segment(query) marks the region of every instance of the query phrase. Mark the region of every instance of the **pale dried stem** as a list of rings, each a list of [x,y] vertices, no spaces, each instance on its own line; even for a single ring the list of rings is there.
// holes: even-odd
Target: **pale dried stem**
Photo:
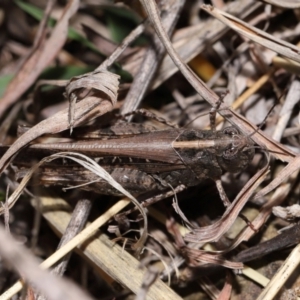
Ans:
[[[79,7],[79,0],[69,0],[61,16],[53,30],[50,36],[46,41],[44,31],[44,26],[48,17],[46,14],[45,18],[41,25],[40,30],[35,43],[33,50],[24,62],[21,68],[14,78],[8,86],[0,102],[0,116],[2,116],[8,107],[15,103],[18,99],[31,85],[37,78],[44,69],[56,56],[58,52],[64,44],[67,37],[67,28],[69,24],[69,20]],[[47,12],[49,12],[54,1],[49,1]]]
[[[165,47],[161,43],[160,39],[155,35],[153,35],[153,39],[151,43],[146,51],[142,62],[129,91],[127,95],[123,106],[120,113],[124,114],[128,113],[137,109],[141,102],[150,85],[160,63],[165,53]],[[185,2],[184,0],[177,1],[171,0],[167,0],[162,10],[166,11],[162,19],[162,23],[168,35],[171,35],[173,31],[180,14],[180,12]],[[128,118],[129,121],[131,118]]]
[[[260,300],[273,300],[276,295],[282,287],[286,281],[291,275],[295,269],[296,269],[300,262],[300,244],[298,244],[293,250],[290,254],[286,260],[281,266],[277,272],[270,281],[266,287],[257,299]]]
[[[102,62],[100,66],[95,69],[95,71],[106,70],[115,62],[130,44],[131,43],[139,36],[143,33],[145,28],[145,24],[143,23],[142,23],[129,33],[129,34],[122,42],[107,59],[103,62]]]
[[[60,249],[64,245],[71,240],[82,230],[86,223],[92,207],[92,201],[88,199],[79,199],[72,213],[71,218],[67,227],[61,239],[57,249]],[[52,272],[52,273],[62,277],[65,272],[71,256],[71,252],[69,252],[55,267]],[[36,300],[41,300],[46,299],[43,295],[35,294]],[[82,194],[78,196],[83,196]]]
[[[73,299],[93,299],[87,295],[80,289],[72,283],[60,278],[58,278],[42,269],[39,267],[37,259],[24,247],[16,243],[11,236],[6,233],[4,229],[0,225],[0,238],[1,244],[0,251],[1,257],[23,276],[24,279],[44,294],[50,300]],[[6,291],[0,298],[2,300],[11,298],[12,295],[8,295]]]

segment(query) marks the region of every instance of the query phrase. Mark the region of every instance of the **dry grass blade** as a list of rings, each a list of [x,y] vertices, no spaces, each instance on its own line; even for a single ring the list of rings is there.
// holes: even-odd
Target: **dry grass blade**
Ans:
[[[213,299],[257,299],[267,281],[258,271],[271,279],[276,273],[273,262],[279,267],[290,249],[299,239],[299,224],[278,235],[277,228],[287,225],[277,216],[270,218],[274,205],[291,206],[299,200],[300,139],[299,114],[296,103],[300,85],[294,72],[299,72],[300,52],[296,45],[300,30],[298,10],[283,7],[300,8],[298,1],[212,0],[217,9],[200,5],[196,0],[84,1],[17,1],[8,1],[0,10],[0,93],[4,90],[14,73],[15,92],[9,87],[14,106],[9,117],[2,116],[0,155],[0,202],[8,184],[12,194],[0,209],[0,214],[5,213],[5,224],[13,235],[19,235],[37,256],[48,257],[39,267],[48,268],[76,253],[69,262],[67,275],[76,280],[81,276],[81,284],[96,298],[130,298],[137,294],[139,299],[158,299],[205,298],[204,292]],[[71,209],[82,197],[95,200],[89,225],[74,232],[65,245],[58,249],[55,235],[66,234]],[[8,290],[16,275],[0,263],[0,295],[0,300],[12,299],[23,287],[22,278]],[[240,269],[244,261],[260,260],[251,267],[264,266],[255,272],[244,269],[247,279],[223,268]],[[264,159],[257,149],[274,158],[269,166],[261,170]],[[289,280],[285,285],[289,293],[297,293],[296,281]],[[30,282],[29,298],[40,294]],[[216,129],[216,114],[220,114],[222,122]],[[124,122],[132,115],[138,123]],[[33,83],[38,73],[41,79],[40,84]],[[132,107],[142,104],[140,110],[132,112]],[[124,192],[130,199],[117,199]],[[235,276],[233,285],[226,272]],[[21,61],[25,62],[18,75],[17,70]],[[169,196],[184,189],[175,195],[176,205]],[[201,283],[203,276],[207,276],[206,284]],[[202,114],[210,110],[211,118]],[[161,62],[157,54],[166,56]],[[276,62],[280,55],[285,62]],[[184,222],[185,228],[174,220]],[[24,128],[16,133],[19,124]],[[130,209],[122,211],[129,203]],[[24,201],[17,201],[21,194]],[[228,94],[224,99],[218,95]],[[179,126],[164,126],[171,123]],[[266,297],[275,294],[272,290]]]
[[[126,200],[122,200],[124,201],[120,201],[108,210],[108,211],[98,218],[74,238],[58,250],[51,256],[46,259],[41,265],[42,268],[49,268],[52,266],[67,254],[75,248],[94,234],[98,229],[100,227],[112,217],[122,209],[127,206],[129,202]],[[0,297],[0,300],[7,300],[17,293],[22,289],[23,285],[21,281],[18,281]],[[69,221],[65,219],[64,228],[65,229]]]
[[[209,264],[220,265],[227,268],[231,269],[235,269],[238,270],[243,268],[243,264],[239,262],[233,262],[226,260],[223,258],[215,254],[211,254],[203,250],[193,249],[194,248],[185,247],[182,251],[187,258],[190,264],[194,266],[198,266],[202,264]]]
[[[85,245],[76,250],[88,260],[93,262],[93,266],[97,266],[96,271],[101,273],[105,272],[115,280],[134,293],[137,293],[142,282],[145,271],[139,268],[139,261],[137,260],[120,246],[112,241],[103,232]],[[70,219],[70,207],[68,203],[61,198],[40,197],[44,217],[60,235],[65,231]],[[147,297],[150,299],[174,299],[178,300],[182,299],[170,288],[159,279],[158,279],[150,289]],[[131,203],[127,200],[122,200],[113,207],[109,209],[106,213],[96,220],[96,226],[89,224],[87,227],[93,226],[93,232],[100,231],[96,230],[103,225],[110,217],[117,213],[128,204]],[[91,234],[81,233],[82,238],[79,242],[73,243],[73,248],[68,247],[63,254],[58,256],[61,250],[55,253],[41,264],[43,268],[49,268],[66,253],[67,253],[83,241],[88,239]],[[0,297],[1,300],[8,300],[22,288],[22,283],[19,281]]]
[[[73,238],[79,233],[81,232],[86,224],[92,208],[93,202],[90,198],[91,196],[83,193],[79,193],[79,197],[72,214],[70,221],[63,235],[60,240],[58,247],[57,245],[58,250],[61,247]],[[67,268],[71,255],[71,253],[69,253],[57,264],[53,270],[53,273],[58,275],[63,276]],[[40,201],[39,204],[40,206]]]
[[[89,94],[92,90],[96,93],[100,91],[107,95],[110,100],[114,103],[116,102],[118,93],[118,83],[115,81],[118,80],[118,76],[114,74],[107,71],[97,71],[85,74],[81,76],[73,77],[69,82],[66,87],[66,92],[68,100],[73,92],[74,94],[76,90],[86,89],[85,94]]]
[[[60,51],[66,40],[67,36],[67,31],[69,23],[69,19],[75,14],[79,6],[79,0],[70,0],[66,6],[62,15],[52,32],[51,36],[45,42],[41,42],[34,50],[34,51],[24,64],[16,76],[10,83],[0,103],[0,115],[2,116],[6,109],[18,99],[34,82],[47,65],[56,57],[58,52]]]
[[[246,23],[231,15],[211,6],[207,5],[202,5],[201,8],[215,17],[234,30],[248,38],[253,41],[273,51],[297,62],[300,62],[300,48],[282,40],[275,37],[265,32]]]
[[[260,300],[273,300],[276,295],[282,287],[286,281],[291,275],[292,273],[300,263],[300,244],[298,244],[293,250],[272,279],[270,281],[266,287],[257,299]]]
[[[71,133],[73,128],[75,120],[75,105],[78,99],[80,99],[80,94],[84,93],[84,97],[94,97],[89,93],[93,93],[95,99],[99,94],[100,98],[102,94],[105,94],[112,103],[116,103],[118,94],[118,81],[119,77],[113,73],[103,70],[96,70],[96,71],[72,78],[66,86],[66,93],[67,97],[70,101],[69,112],[69,121]]]
[[[207,20],[201,20],[200,24],[179,30],[173,35],[173,44],[178,54],[179,54],[183,61],[187,63],[200,53],[204,51],[206,47],[206,43],[203,43],[203,40],[209,40],[212,44],[218,41],[219,38],[228,28],[215,19],[209,19]],[[234,15],[237,15],[243,18],[247,16],[262,5],[261,3],[250,0],[231,1],[227,6],[226,4],[227,11]],[[152,88],[156,88],[172,75],[177,72],[177,68],[174,64],[172,59],[168,56],[166,56],[162,63],[161,67],[154,81]]]
[[[136,198],[123,188],[119,183],[115,181],[113,177],[100,166],[93,160],[86,156],[78,153],[66,152],[60,152],[62,153],[55,154],[44,160],[47,161],[58,158],[67,158],[72,160],[76,162],[105,180],[112,186],[123,194],[127,197],[133,202],[140,212],[144,220],[144,227],[142,231],[140,239],[131,247],[136,250],[137,254],[141,251],[145,242],[147,238],[147,229],[148,225],[146,212],[142,205],[136,200]]]
[[[21,274],[25,281],[44,294],[47,298],[52,300],[71,299],[93,299],[72,283],[59,277],[56,277],[52,274],[41,269],[37,260],[27,249],[19,244],[9,235],[5,231],[1,224],[0,229],[0,241],[1,245],[0,250],[1,258],[10,264],[16,270]],[[6,295],[2,295],[0,299],[6,299]],[[53,289],[54,285],[56,289]]]
[[[175,64],[185,77],[199,94],[206,100],[209,102],[217,102],[219,97],[211,90],[207,87],[205,83],[195,75],[191,69],[184,63],[178,55],[173,46],[169,38],[162,25],[158,10],[156,3],[152,0],[148,1],[144,0],[141,0],[142,4],[144,8],[147,12],[149,18],[156,32],[164,46],[165,46],[166,50],[172,59]]]
[[[67,158],[76,162],[105,180],[112,186],[130,199],[136,206],[140,212],[144,219],[144,227],[140,239],[131,247],[136,251],[137,255],[142,249],[145,242],[147,238],[147,226],[148,228],[147,216],[145,210],[139,202],[127,191],[118,183],[113,179],[109,173],[108,173],[102,168],[93,160],[86,156],[82,154],[69,152],[62,152],[50,156],[45,158],[37,164],[33,166],[22,180],[19,186],[9,198],[7,201],[8,203],[8,207],[11,208],[16,202],[20,196],[23,190],[38,168],[44,163],[50,162],[56,159],[63,158]],[[0,213],[4,213],[4,209],[2,206],[0,209]]]
[[[286,1],[278,0],[262,0],[265,2],[275,6],[286,8],[293,9],[300,8],[300,4],[298,0],[284,0]]]
[[[190,68],[183,62],[174,49],[167,35],[162,26],[157,7],[154,1],[142,1],[143,6],[147,12],[152,24],[170,56],[178,68],[193,87],[202,97],[212,105],[215,106],[219,99],[219,98],[212,90],[208,88],[206,84],[196,76]],[[278,158],[284,161],[290,161],[295,154],[287,148],[267,137],[263,133],[259,132],[253,136],[254,141],[263,146],[273,153]],[[251,134],[256,128],[244,118],[224,105],[221,105],[220,110],[220,114],[224,116],[225,115],[237,126],[243,130],[247,134]]]
[[[131,43],[139,36],[143,33],[145,28],[145,25],[146,24],[142,23],[134,29],[122,42],[112,53],[95,71],[101,71],[106,70],[119,58],[121,58],[121,56],[127,50],[132,51],[128,49],[128,45]]]
[[[268,284],[270,280],[264,276],[260,273],[249,267],[245,265],[243,270],[242,271],[243,275],[247,276],[249,278],[260,285],[264,287]]]
[[[188,242],[206,242],[217,241],[232,225],[238,216],[241,210],[249,199],[253,194],[254,190],[259,186],[266,176],[268,172],[268,168],[265,168],[256,173],[251,180],[247,182],[247,183],[230,206],[228,208],[220,220],[216,222],[212,225],[201,228],[195,228],[192,232],[185,235],[184,239]]]
[[[292,82],[288,93],[285,100],[284,105],[283,105],[280,113],[280,117],[278,121],[278,123],[274,132],[272,136],[274,140],[280,141],[283,135],[283,133],[288,124],[288,123],[291,118],[292,111],[295,105],[298,103],[299,99],[298,97],[300,89],[300,81],[296,79]]]
[[[2,123],[0,127],[0,142],[3,143],[7,134],[7,132],[12,124],[14,119],[19,112],[22,106],[21,102],[14,105],[14,106],[7,115],[5,119]]]
[[[225,300],[230,299],[231,294],[232,290],[232,283],[233,279],[231,274],[228,271],[227,274],[223,288],[218,297],[217,300]]]
[[[106,236],[103,234],[84,247],[83,253],[96,264],[106,272],[134,292],[137,293],[142,281],[144,271],[138,269],[139,262],[135,259],[118,245],[114,243]],[[128,200],[122,200],[109,209],[108,211],[98,218],[72,240],[58,250],[51,256],[41,264],[41,268],[49,268],[58,261],[65,255],[97,232],[98,228],[104,224],[112,217],[129,204]],[[45,218],[49,220],[56,230],[62,233],[68,224],[70,217],[65,208],[68,204],[61,199],[56,199],[41,197],[42,203],[45,210]],[[158,299],[159,296],[162,299],[182,299],[161,281],[157,280],[151,288],[148,295],[149,299]],[[0,297],[0,300],[8,300],[22,288],[22,283],[19,281]],[[64,208],[60,211],[53,211],[53,208],[58,206]]]
[[[251,220],[252,228],[248,226],[247,226],[243,232],[242,232],[231,246],[230,249],[234,249],[235,248],[241,243],[244,241],[248,241],[255,233],[256,232],[252,229],[258,230],[263,226],[270,215],[274,206],[279,205],[285,200],[287,195],[290,193],[291,189],[292,183],[287,183],[289,184],[284,184],[274,192],[274,193],[267,203],[261,208],[260,212],[252,222]],[[294,175],[294,181],[296,177]]]
[[[156,35],[153,35],[153,43],[150,44],[147,49],[144,56],[138,72],[133,82],[124,102],[121,112],[123,115],[137,109],[140,104],[160,65],[162,59],[165,53],[165,49]],[[184,0],[176,1],[172,0],[162,4],[161,10],[168,11],[168,14],[165,14],[162,20],[163,25],[168,35],[171,35],[174,29],[179,16],[185,2]]]
[[[297,156],[283,169],[280,172],[272,181],[271,183],[270,183],[256,194],[254,199],[259,199],[267,194],[276,188],[282,183],[290,176],[295,172],[299,170],[300,166],[300,156]]]
[[[15,142],[1,158],[0,161],[0,172],[3,172],[13,155],[14,155],[21,149],[38,137],[44,134],[51,133],[57,133],[69,129],[70,125],[69,120],[69,109],[65,109],[57,113],[51,117],[39,123],[26,132],[18,139]],[[101,97],[92,95],[87,97],[78,103],[76,105],[74,111],[75,114],[74,119],[75,120],[74,125],[82,124],[87,120],[91,120],[111,110],[115,103],[115,99],[110,99],[111,93],[115,95],[118,88],[119,80],[118,82],[119,76],[111,73],[106,75],[110,77],[109,84],[109,88],[110,96],[101,95]]]

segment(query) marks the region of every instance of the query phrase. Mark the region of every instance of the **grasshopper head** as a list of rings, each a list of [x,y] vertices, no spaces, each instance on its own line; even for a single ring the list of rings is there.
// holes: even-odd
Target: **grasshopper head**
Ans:
[[[221,139],[226,140],[226,143],[222,143],[218,148],[218,152],[217,159],[220,166],[223,170],[228,172],[235,173],[239,172],[246,168],[253,158],[255,153],[252,140],[246,136],[242,134],[234,127],[228,127],[219,133]]]

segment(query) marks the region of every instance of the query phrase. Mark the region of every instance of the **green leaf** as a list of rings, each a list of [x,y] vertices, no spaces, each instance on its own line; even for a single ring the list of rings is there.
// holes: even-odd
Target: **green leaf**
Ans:
[[[6,198],[6,194],[4,192],[0,192],[0,202],[5,202]]]
[[[92,42],[91,42],[85,37],[76,31],[77,30],[69,26],[68,33],[68,38],[79,42],[90,49],[98,53],[99,54],[103,55]],[[26,3],[20,0],[14,0],[17,5],[24,11],[37,20],[40,21],[42,20],[44,13],[44,11],[37,7],[31,4]],[[56,20],[52,18],[50,18],[48,24],[50,27],[54,27],[55,23],[56,25]]]
[[[68,38],[78,42],[90,49],[98,54],[103,55],[94,44],[85,37],[76,31],[77,30],[69,26],[68,33]],[[38,21],[42,20],[44,14],[43,10],[33,5],[20,0],[13,0],[20,8]],[[128,28],[122,29],[119,28],[124,28],[123,23],[119,23],[118,28],[116,23],[112,21],[112,26],[116,36],[116,40],[122,41],[122,40],[132,29]],[[83,72],[75,75],[69,76],[75,69],[81,67],[74,67],[74,69],[70,68],[68,65],[65,70],[66,72],[64,76],[60,77],[56,77],[55,79],[68,79],[75,76],[85,73]],[[121,75],[125,81],[131,81],[132,77],[129,73],[123,70],[119,67],[115,66],[118,71],[117,73]],[[118,10],[113,10],[114,13],[118,12],[120,14],[124,17],[123,20],[126,19],[134,20],[134,14],[128,14],[128,11],[123,13],[121,9],[116,9]],[[51,28],[56,24],[56,20],[50,17],[48,24]],[[138,21],[136,20],[130,23],[133,24]],[[61,69],[58,69],[58,73],[62,71]],[[50,71],[48,68],[45,74]],[[53,74],[54,70],[51,70]]]
[[[104,7],[103,10],[104,10],[108,28],[110,32],[113,41],[120,44],[123,40],[141,21],[135,14],[128,10],[124,8],[120,7]],[[132,44],[137,45],[144,45],[148,43],[146,36],[141,36]]]
[[[13,75],[9,74],[10,75],[5,75],[1,77],[0,78],[0,96],[1,98],[3,94],[12,78],[13,78]]]

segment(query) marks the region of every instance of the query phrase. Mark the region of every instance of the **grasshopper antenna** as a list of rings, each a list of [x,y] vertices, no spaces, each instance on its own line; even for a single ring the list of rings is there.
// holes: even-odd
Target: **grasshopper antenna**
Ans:
[[[184,126],[185,127],[187,127],[196,120],[200,117],[204,116],[208,114],[209,114],[210,118],[210,124],[213,131],[216,131],[216,113],[219,111],[224,110],[227,108],[221,109],[220,108],[221,104],[224,103],[223,100],[229,93],[228,89],[226,92],[222,93],[219,97],[219,99],[213,107],[211,108],[209,112],[205,112],[198,115]]]
[[[267,119],[271,113],[274,109],[277,104],[276,102],[274,105],[273,103],[273,105],[267,114],[264,119],[251,134],[249,134],[248,138],[249,136],[249,138],[259,131],[266,122]]]
[[[274,109],[277,104],[276,102],[270,109],[268,113],[267,114],[264,119],[251,134],[248,135],[248,139],[249,138],[259,131],[266,122],[267,119],[271,113]],[[264,147],[258,146],[253,146],[249,148],[259,149],[266,153],[270,153],[281,154],[283,153],[279,151],[269,150],[262,148]],[[279,100],[283,95],[283,93],[278,99],[279,102]]]
[[[286,91],[282,91],[284,92],[278,97],[276,97],[277,100],[273,105],[267,114],[262,122],[260,123],[255,131],[248,136],[250,137],[254,135],[254,134],[258,132],[266,122],[267,119],[271,113],[274,109],[277,104],[278,103],[279,103],[281,98],[282,98],[285,93],[286,95]]]

